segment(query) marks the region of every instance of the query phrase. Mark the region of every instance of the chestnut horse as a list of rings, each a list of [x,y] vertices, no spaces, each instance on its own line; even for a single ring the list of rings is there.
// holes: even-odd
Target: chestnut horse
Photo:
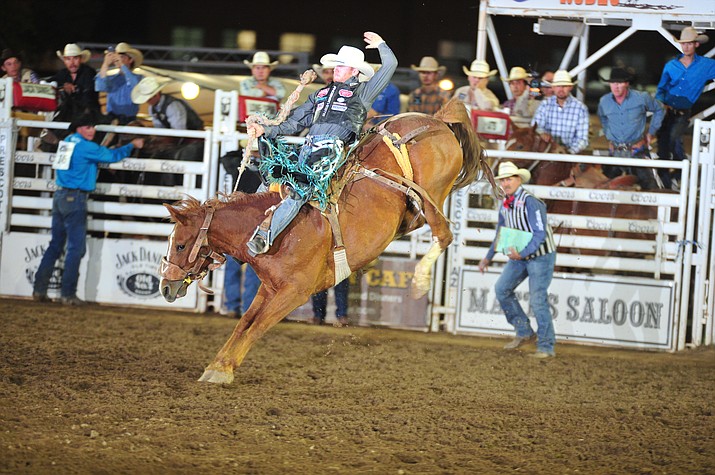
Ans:
[[[248,254],[246,244],[258,224],[264,220],[266,209],[278,204],[281,198],[278,193],[266,192],[251,195],[236,193],[224,200],[212,199],[203,204],[192,198],[166,206],[176,224],[170,237],[167,256],[163,259],[161,289],[165,299],[170,302],[186,294],[187,287],[192,281],[201,279],[210,268],[219,267],[225,253],[251,265],[262,282],[253,303],[237,324],[231,336],[198,380],[217,383],[232,383],[234,369],[238,367],[255,341],[293,310],[307,301],[311,295],[335,285],[335,269],[333,257],[334,238],[328,220],[314,207],[304,206],[288,228],[276,240],[268,253],[253,257]],[[403,138],[406,143],[414,180],[424,199],[423,215],[418,212],[403,191],[378,180],[367,178],[356,173],[343,189],[338,202],[340,226],[350,270],[358,270],[370,263],[399,235],[419,227],[426,221],[431,226],[433,245],[417,266],[413,283],[413,295],[424,295],[429,288],[432,264],[453,240],[448,221],[440,211],[448,195],[454,190],[472,183],[481,169],[490,176],[490,172],[483,160],[483,153],[464,107],[460,102],[452,101],[433,117],[415,113],[402,114],[383,122],[384,129]],[[351,156],[363,167],[383,175],[404,176],[392,150],[383,140],[383,135],[371,133],[361,141]]]

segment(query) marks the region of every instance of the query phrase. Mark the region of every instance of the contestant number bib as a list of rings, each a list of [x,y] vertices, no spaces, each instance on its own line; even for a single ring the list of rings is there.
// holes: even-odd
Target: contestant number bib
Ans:
[[[53,169],[61,170],[65,170],[69,169],[71,161],[72,154],[76,144],[75,142],[59,141],[58,147],[53,165],[52,164]]]

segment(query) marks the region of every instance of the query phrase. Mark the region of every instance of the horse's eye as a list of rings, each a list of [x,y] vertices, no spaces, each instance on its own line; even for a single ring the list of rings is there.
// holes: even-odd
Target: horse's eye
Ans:
[[[177,251],[183,251],[185,249],[185,245],[184,244],[180,244],[178,245],[177,246]]]

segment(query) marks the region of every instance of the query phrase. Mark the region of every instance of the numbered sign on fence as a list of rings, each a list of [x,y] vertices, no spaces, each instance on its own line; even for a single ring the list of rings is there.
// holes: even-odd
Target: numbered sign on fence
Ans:
[[[476,132],[484,139],[504,140],[508,139],[511,124],[511,120],[508,114],[503,113],[478,110],[472,110],[472,122]]]

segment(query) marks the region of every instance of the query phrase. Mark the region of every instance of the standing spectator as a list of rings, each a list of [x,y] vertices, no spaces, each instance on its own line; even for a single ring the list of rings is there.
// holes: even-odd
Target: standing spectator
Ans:
[[[530,125],[537,125],[537,131],[545,141],[549,142],[554,139],[568,149],[569,153],[576,154],[588,147],[589,115],[587,107],[581,102],[571,95],[574,83],[566,70],[559,70],[555,74],[551,83],[554,90],[554,95],[543,100],[539,106]]]
[[[99,114],[100,110],[99,96],[94,87],[96,71],[86,64],[91,55],[89,50],[80,48],[77,44],[70,43],[65,46],[63,51],[56,52],[59,59],[63,61],[65,68],[48,78],[48,82],[55,82],[60,93],[60,103],[58,117],[70,122],[78,116],[88,111]]]
[[[658,101],[645,92],[630,90],[630,84],[634,78],[624,68],[613,68],[608,79],[602,79],[610,84],[611,93],[602,96],[599,102],[598,113],[605,135],[609,142],[609,156],[632,158],[650,158],[649,147],[661,125],[664,115],[664,110]],[[653,169],[648,169],[636,167],[634,171],[643,189],[653,189],[657,187]],[[604,166],[604,173],[612,178],[622,173],[631,174],[631,168]],[[647,131],[644,135],[648,112],[653,114]]]
[[[336,306],[336,326],[346,326],[349,324],[348,315],[348,301],[349,279],[346,279],[333,287]],[[327,311],[328,290],[324,290],[312,296],[313,318],[311,323],[322,326],[325,322]]]
[[[245,60],[244,63],[250,67],[252,77],[242,80],[239,85],[239,95],[254,97],[264,97],[280,101],[286,96],[286,92],[285,88],[280,80],[269,77],[272,71],[278,63],[278,61],[270,62],[269,55],[265,52],[260,51],[255,53],[251,61]]]
[[[109,149],[93,142],[96,131],[95,126],[98,122],[98,116],[90,111],[78,117],[70,126],[71,135],[64,140],[73,146],[66,169],[60,168],[56,170],[56,190],[53,197],[51,236],[50,244],[44,254],[35,276],[33,299],[40,301],[48,301],[47,292],[55,264],[67,244],[62,277],[60,303],[68,305],[81,305],[85,303],[76,296],[80,262],[86,251],[87,211],[88,194],[95,190],[98,167],[98,163],[112,163],[117,162],[128,156],[136,148],[142,148],[145,140],[137,138],[128,144],[116,149]]]
[[[487,88],[489,78],[496,74],[497,70],[490,70],[490,66],[486,61],[480,60],[474,60],[471,64],[469,69],[463,66],[463,71],[468,76],[469,85],[458,88],[453,95],[464,103],[468,111],[475,110],[493,111],[498,107],[499,103],[498,99],[491,90]]]
[[[539,103],[530,93],[529,81],[531,80],[532,76],[528,74],[524,68],[519,66],[511,68],[508,78],[502,78],[502,80],[508,82],[510,90],[512,94],[512,98],[503,103],[502,107],[510,109],[509,115],[519,120],[531,119],[539,105]]]
[[[131,99],[131,92],[143,77],[132,71],[143,63],[143,54],[138,50],[131,47],[128,43],[120,42],[116,46],[105,51],[105,57],[99,72],[95,79],[95,91],[107,93],[107,115],[112,119],[116,119],[120,125],[124,125],[136,119],[136,115],[138,111],[138,105],[133,103]],[[118,68],[120,73],[114,75],[107,75],[111,66]]]
[[[553,96],[554,92],[551,83],[554,77],[554,72],[549,70],[544,72],[541,78],[540,87],[543,100],[544,99]]]
[[[521,184],[528,182],[531,176],[529,170],[519,168],[511,162],[502,162],[499,167],[497,178],[506,195],[503,205],[499,207],[497,230],[497,239],[493,242],[486,256],[479,262],[479,268],[482,273],[488,268],[496,251],[497,240],[504,227],[531,233],[531,239],[520,252],[512,246],[507,249],[509,259],[495,286],[496,296],[508,322],[515,328],[516,336],[513,340],[505,345],[505,349],[515,349],[534,340],[537,336],[537,352],[530,355],[536,358],[554,357],[555,333],[551,311],[548,299],[548,288],[552,279],[556,257],[556,248],[548,221],[545,203],[524,189]],[[529,305],[534,314],[538,330],[534,332],[527,316],[513,291],[528,277],[529,279]]]
[[[697,55],[696,48],[709,40],[708,36],[699,33],[692,27],[686,27],[681,32],[680,39],[675,40],[681,45],[683,54],[665,64],[657,89],[656,98],[665,105],[666,113],[658,139],[658,154],[661,159],[682,161],[686,159],[682,142],[682,136],[688,127],[692,108],[702,93],[706,82],[715,78],[715,60]],[[664,185],[669,188],[673,186],[678,188],[680,177],[679,169],[672,178],[667,169],[660,169],[660,175]]]
[[[332,83],[333,81],[334,68],[330,67],[324,67],[319,64],[312,64],[312,68],[322,79],[323,83],[328,84]]]
[[[139,82],[134,88],[131,93],[131,99],[136,104],[149,103],[148,113],[152,118],[153,126],[157,128],[167,128],[179,130],[203,130],[204,123],[194,109],[186,102],[176,97],[162,94],[161,90],[169,83],[167,82],[159,82],[155,77],[146,77]]]
[[[421,59],[419,66],[411,65],[412,69],[418,72],[421,85],[410,93],[408,100],[407,110],[410,112],[418,112],[433,115],[444,105],[450,100],[450,93],[441,89],[438,83],[438,79],[446,72],[446,67],[439,64],[435,58],[427,56]]]
[[[0,59],[0,63],[2,70],[6,73],[2,78],[12,77],[14,81],[39,84],[39,77],[35,72],[27,68],[22,68],[22,60],[19,54],[8,48],[7,48],[2,51]]]

